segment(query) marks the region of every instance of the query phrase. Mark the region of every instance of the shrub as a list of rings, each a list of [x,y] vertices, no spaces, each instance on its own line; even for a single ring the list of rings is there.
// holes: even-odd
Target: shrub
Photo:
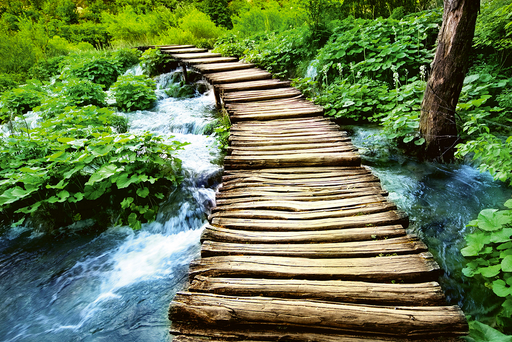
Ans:
[[[61,94],[60,100],[67,103],[71,105],[83,106],[92,105],[101,107],[105,105],[105,101],[106,95],[101,86],[92,82],[88,80],[82,79],[73,79],[64,84]]]
[[[30,76],[36,79],[47,81],[54,77],[58,76],[62,71],[63,65],[66,58],[65,56],[60,56],[38,61],[29,71]]]
[[[139,59],[141,55],[140,51],[136,49],[121,48],[116,50],[112,53],[112,57],[118,64],[122,72],[126,71],[129,68],[139,63]]]
[[[17,88],[7,92],[3,95],[2,100],[4,107],[9,110],[17,114],[23,114],[27,112],[40,105],[43,97],[43,93],[42,92],[31,87],[23,87],[21,88]]]
[[[175,152],[185,144],[177,142],[163,143],[162,139],[154,136],[149,132],[137,134],[116,134],[111,127],[114,112],[89,106],[82,109],[71,109],[52,119],[41,123],[40,127],[29,131],[30,135],[12,136],[8,139],[0,138],[0,210],[10,219],[20,225],[28,217],[33,222],[25,222],[28,226],[43,227],[50,231],[83,219],[93,218],[104,227],[114,224],[128,224],[135,229],[141,228],[141,224],[155,219],[159,204],[165,196],[180,180],[180,161],[174,157]]]
[[[136,76],[132,75],[120,76],[118,80],[112,87],[112,91],[116,100],[117,107],[121,110],[127,112],[137,110],[144,110],[152,107],[157,98],[155,93],[156,85],[153,80],[144,75]]]
[[[98,84],[102,85],[103,89],[107,89],[115,82],[121,71],[119,66],[113,58],[104,57],[100,57],[90,60],[86,60],[70,66],[70,68],[67,72],[68,75],[75,78],[84,78]]]
[[[508,200],[504,205],[507,208],[503,210],[493,209],[485,209],[480,212],[477,219],[472,221],[467,225],[474,228],[474,232],[466,236],[467,245],[460,252],[470,260],[463,270],[464,275],[468,277],[475,277],[481,279],[501,300],[501,307],[496,317],[496,323],[500,329],[510,332],[512,325],[512,221],[512,200]]]
[[[142,68],[145,74],[151,77],[162,73],[163,72],[169,72],[171,68],[174,64],[169,56],[161,52],[159,48],[154,49],[148,49],[141,55],[140,59]]]

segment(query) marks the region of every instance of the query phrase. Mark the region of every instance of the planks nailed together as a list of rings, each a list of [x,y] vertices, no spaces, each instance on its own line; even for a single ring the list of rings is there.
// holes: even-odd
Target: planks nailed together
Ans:
[[[182,63],[200,70],[206,79],[214,85],[217,100],[224,105],[232,122],[229,152],[224,161],[225,173],[217,196],[217,207],[213,210],[202,236],[201,258],[190,265],[190,288],[176,296],[168,311],[176,341],[310,341],[329,342],[406,341],[427,338],[431,341],[467,334],[467,325],[463,314],[457,306],[447,306],[437,279],[441,271],[425,244],[405,230],[409,221],[388,199],[377,178],[366,168],[360,165],[360,158],[346,133],[323,116],[323,108],[304,100],[300,92],[290,86],[289,82],[272,79],[270,74],[249,64],[189,46],[167,46],[164,50]]]

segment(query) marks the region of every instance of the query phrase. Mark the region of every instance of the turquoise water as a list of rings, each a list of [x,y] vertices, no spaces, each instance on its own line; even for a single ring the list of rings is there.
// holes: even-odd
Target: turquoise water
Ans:
[[[379,136],[380,128],[372,126],[349,126],[348,128],[354,143],[360,150],[364,164],[369,166],[374,174],[379,177],[383,188],[389,192],[389,199],[396,203],[398,208],[406,212],[411,222],[409,231],[421,237],[440,266],[445,272],[440,281],[450,303],[459,305],[466,313],[476,319],[484,320],[493,304],[495,296],[482,284],[462,275],[461,271],[466,262],[460,252],[465,242],[464,237],[472,230],[466,227],[467,223],[475,218],[483,208],[498,208],[512,196],[512,190],[503,183],[494,181],[490,173],[481,173],[471,165],[461,163],[445,164],[422,162],[395,152],[390,152],[384,140]]]

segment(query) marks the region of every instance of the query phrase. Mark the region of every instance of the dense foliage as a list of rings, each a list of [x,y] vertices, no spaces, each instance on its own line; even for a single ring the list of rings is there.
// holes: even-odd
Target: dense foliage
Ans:
[[[42,230],[52,231],[60,227],[74,228],[77,221],[88,222],[89,227],[104,229],[109,226],[125,224],[135,229],[140,228],[142,223],[154,220],[160,204],[181,179],[180,160],[175,157],[175,152],[183,147],[183,143],[164,140],[148,132],[133,134],[128,132],[128,119],[107,108],[105,85],[114,82],[111,91],[119,109],[129,111],[151,107],[156,99],[155,91],[155,81],[146,76],[117,76],[135,62],[139,62],[137,51],[119,50],[114,52],[104,52],[75,54],[49,62],[54,67],[41,78],[45,79],[49,73],[56,79],[52,83],[31,82],[24,86],[5,92],[0,101],[0,112],[5,125],[0,136],[0,208],[3,224],[20,224]],[[29,118],[23,115],[29,111],[35,111]],[[34,122],[34,113],[38,119]]]
[[[157,98],[155,92],[156,86],[155,81],[144,75],[137,76],[131,75],[126,75],[124,76],[120,76],[111,89],[116,101],[116,104],[119,109],[126,112],[137,110],[144,110],[152,107]]]

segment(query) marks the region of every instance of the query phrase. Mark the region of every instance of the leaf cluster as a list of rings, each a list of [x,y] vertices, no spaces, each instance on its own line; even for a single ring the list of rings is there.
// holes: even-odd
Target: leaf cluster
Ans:
[[[136,110],[143,110],[151,108],[154,104],[157,98],[155,93],[156,85],[155,81],[144,75],[134,76],[136,75],[126,75],[120,76],[111,89],[113,94],[118,108],[123,111],[128,112]]]
[[[123,120],[107,109],[90,106],[81,108],[69,108],[63,113],[41,123],[39,127],[5,137],[0,138],[0,209],[7,216],[20,224],[29,216],[32,226],[44,226],[49,230],[91,217],[103,224],[128,224],[137,230],[143,222],[154,220],[160,201],[165,198],[165,192],[180,181],[180,162],[173,154],[185,144],[177,142],[163,143],[162,139],[154,136],[149,132],[137,134],[118,133],[112,128]]]
[[[512,326],[512,276],[512,200],[507,200],[504,205],[507,208],[503,210],[493,209],[485,209],[480,212],[477,219],[472,221],[467,226],[475,228],[474,232],[466,236],[466,246],[460,251],[469,261],[463,271],[464,275],[468,277],[476,277],[482,279],[485,283],[498,297],[503,298],[501,309],[496,318],[498,326],[502,328]]]

